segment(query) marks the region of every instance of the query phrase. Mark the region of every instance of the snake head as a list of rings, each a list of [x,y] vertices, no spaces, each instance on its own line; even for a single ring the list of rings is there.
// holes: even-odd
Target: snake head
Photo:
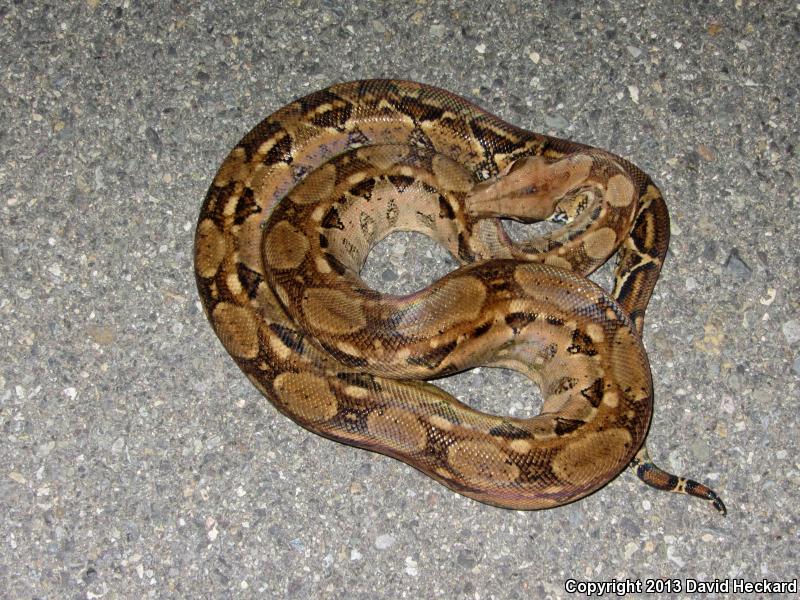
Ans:
[[[592,168],[592,161],[589,157],[576,155],[563,158],[555,161],[539,156],[529,156],[515,160],[502,170],[497,176],[477,184],[473,188],[467,195],[465,202],[470,215],[479,219],[484,218],[499,217],[516,220],[525,223],[531,223],[548,219],[554,213],[559,202],[575,190],[585,186]]]
[[[558,203],[573,191],[585,185],[592,167],[592,160],[585,156],[569,156],[555,161],[539,156],[526,156],[513,161],[495,177],[479,183],[467,194],[466,203],[468,213],[477,218],[500,217],[528,223],[545,220],[553,214]]]

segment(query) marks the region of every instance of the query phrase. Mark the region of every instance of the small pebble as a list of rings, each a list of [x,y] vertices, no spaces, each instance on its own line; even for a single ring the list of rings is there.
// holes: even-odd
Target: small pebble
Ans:
[[[419,573],[417,561],[410,557],[406,557],[405,562],[406,568],[405,566],[405,571],[408,575],[416,577]]]
[[[628,45],[626,48],[629,54],[634,58],[638,58],[642,54],[642,50],[639,48],[634,46]]]
[[[796,319],[792,319],[784,323],[781,328],[783,335],[789,344],[793,344],[800,341],[800,320]]]
[[[738,279],[745,280],[749,279],[752,273],[751,267],[741,258],[737,249],[733,248],[729,254],[724,265],[725,269]]]
[[[563,130],[568,127],[569,123],[563,116],[557,115],[545,115],[544,119],[546,127],[549,129],[559,130]]]
[[[392,535],[388,534],[382,534],[377,537],[375,541],[375,547],[380,550],[384,550],[390,548],[395,543],[395,539]]]
[[[446,30],[444,25],[440,24],[432,24],[429,29],[431,36],[435,38],[443,38],[445,34]]]

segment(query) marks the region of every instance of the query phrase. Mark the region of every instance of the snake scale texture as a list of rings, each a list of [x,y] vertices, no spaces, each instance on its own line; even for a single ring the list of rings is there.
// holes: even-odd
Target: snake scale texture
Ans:
[[[574,501],[604,486],[630,464],[645,482],[657,488],[700,496],[725,513],[721,500],[705,485],[661,471],[648,457],[644,444],[653,408],[653,385],[641,335],[644,313],[668,248],[669,218],[662,195],[650,178],[630,162],[602,150],[516,128],[445,90],[402,80],[365,80],[336,85],[300,98],[266,118],[238,143],[217,172],[201,210],[195,240],[195,273],[204,310],[221,342],[254,385],[285,415],[316,434],[400,459],[457,492],[486,503],[514,509],[544,509]],[[371,290],[358,276],[372,246],[397,229],[422,232],[445,246],[463,265],[426,288],[402,297]],[[538,385],[543,397],[542,413],[526,420],[477,412],[426,381],[481,365],[516,369]],[[556,222],[562,227],[519,244],[504,231],[502,219]],[[607,293],[585,277],[617,253],[614,293]]]

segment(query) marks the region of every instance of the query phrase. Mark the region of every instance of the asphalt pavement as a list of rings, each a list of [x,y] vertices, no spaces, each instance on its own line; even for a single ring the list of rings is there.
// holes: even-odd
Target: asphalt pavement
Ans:
[[[0,596],[11,598],[432,598],[509,599],[586,597],[590,584],[625,582],[678,596],[696,582],[797,582],[800,364],[800,200],[798,142],[800,4],[786,1],[449,3],[445,2],[275,3],[87,1],[51,2],[0,2],[0,480]],[[205,190],[227,151],[260,119],[294,98],[339,81],[371,77],[402,77],[444,87],[523,127],[607,148],[642,166],[662,187],[672,216],[672,245],[647,317],[644,339],[652,365],[657,405],[648,443],[657,463],[713,485],[729,508],[725,518],[700,501],[650,490],[628,472],[580,503],[540,512],[518,512],[489,507],[455,494],[400,462],[313,436],[277,412],[244,377],[216,339],[199,306],[192,268],[193,231]],[[455,267],[445,253],[420,235],[395,235],[372,252],[365,275],[377,288],[413,290]],[[491,413],[536,414],[537,391],[520,376],[483,368],[441,382],[453,394]],[[724,597],[720,586],[701,597]]]

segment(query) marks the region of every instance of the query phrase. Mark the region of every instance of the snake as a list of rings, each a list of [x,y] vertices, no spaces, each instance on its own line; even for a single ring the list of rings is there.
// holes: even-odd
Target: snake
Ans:
[[[242,138],[219,167],[203,202],[195,232],[194,271],[203,309],[222,345],[253,384],[278,411],[317,435],[396,458],[458,493],[487,504],[517,510],[548,509],[581,499],[614,480],[628,465],[651,487],[700,497],[724,514],[727,510],[716,492],[699,482],[667,473],[652,462],[645,443],[653,411],[653,381],[642,339],[644,316],[669,244],[669,215],[661,192],[649,176],[626,159],[597,148],[519,128],[446,90],[412,81],[375,79],[340,83],[304,96],[272,113]],[[445,247],[460,266],[421,290],[401,296],[372,290],[359,276],[371,249],[386,236],[398,230],[423,233]],[[479,411],[435,386],[430,381],[480,366],[514,369],[530,379],[542,392],[542,412],[528,419]],[[551,230],[518,242],[506,230],[506,221],[551,223]],[[607,292],[587,277],[616,254],[613,291]]]

